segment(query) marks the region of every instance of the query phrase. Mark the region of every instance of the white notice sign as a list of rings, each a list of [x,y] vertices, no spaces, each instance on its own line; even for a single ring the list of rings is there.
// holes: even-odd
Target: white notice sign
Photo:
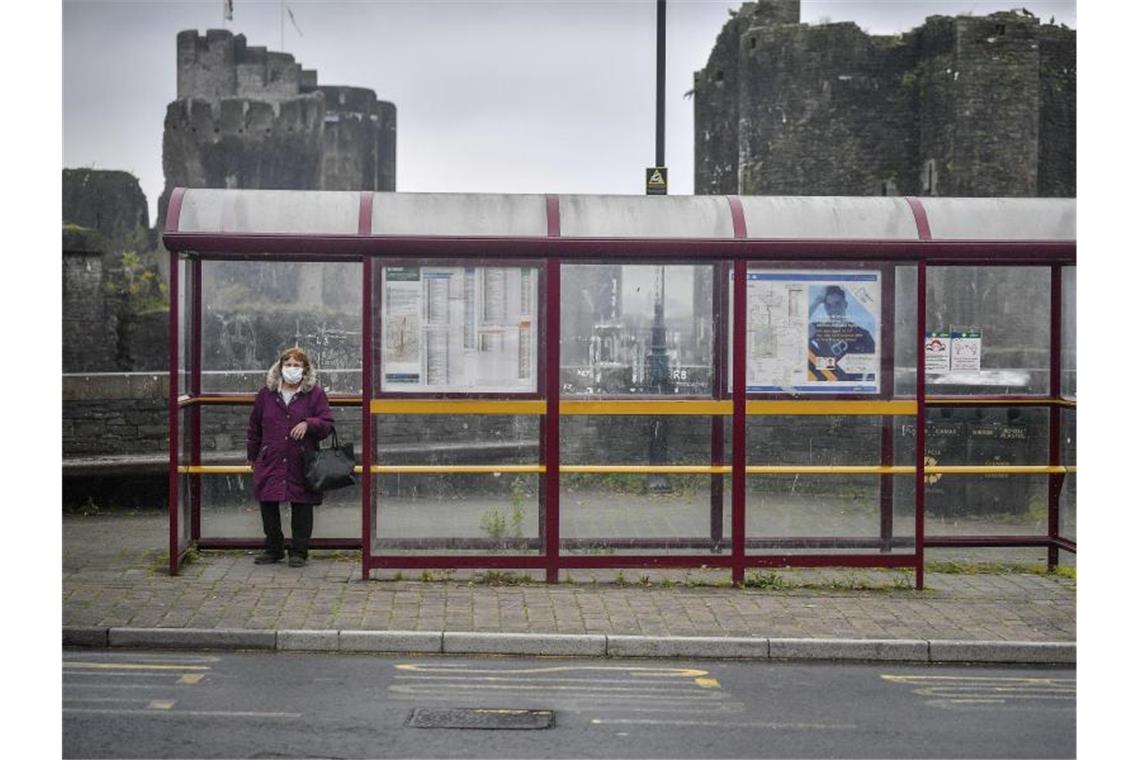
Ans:
[[[953,372],[981,372],[982,330],[970,329],[972,330],[952,330],[951,335],[950,365]]]
[[[384,267],[381,296],[382,324],[382,392],[536,392],[537,335],[532,319],[537,310],[537,270],[532,267]]]
[[[925,339],[925,370],[927,374],[944,374],[950,372],[950,354],[951,334],[947,331],[940,331],[936,332],[928,332]]]

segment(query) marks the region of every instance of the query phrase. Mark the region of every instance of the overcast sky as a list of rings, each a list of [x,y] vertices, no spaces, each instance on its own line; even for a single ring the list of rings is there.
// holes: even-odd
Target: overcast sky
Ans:
[[[163,185],[161,155],[164,109],[176,96],[176,35],[180,30],[224,27],[245,35],[249,44],[290,53],[307,69],[317,69],[320,83],[368,87],[397,107],[397,190],[408,191],[644,193],[644,168],[655,163],[655,0],[564,1],[287,0],[297,26],[282,17],[280,0],[235,0],[233,22],[224,22],[222,0],[63,0],[63,166],[127,170],[139,178],[153,217]],[[703,67],[722,26],[739,3],[722,0],[668,0],[666,157],[672,195],[693,193],[692,100],[685,98],[695,71]],[[802,21],[850,20],[876,35],[911,30],[931,14],[985,13],[1025,6],[1040,17],[1076,26],[1074,0],[1010,0],[996,3],[967,0],[802,0]]]

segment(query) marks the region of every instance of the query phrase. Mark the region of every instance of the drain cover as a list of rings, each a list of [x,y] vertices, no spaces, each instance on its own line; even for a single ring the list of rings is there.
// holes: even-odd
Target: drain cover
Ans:
[[[419,728],[482,729],[497,730],[525,730],[550,728],[553,724],[554,715],[552,710],[540,710],[497,708],[415,708],[408,722],[409,726]]]

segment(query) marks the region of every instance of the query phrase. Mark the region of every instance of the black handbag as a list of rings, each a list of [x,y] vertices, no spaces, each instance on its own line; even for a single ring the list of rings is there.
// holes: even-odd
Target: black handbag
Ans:
[[[332,446],[328,448],[319,448],[305,451],[303,456],[304,476],[306,487],[312,491],[323,492],[355,485],[356,481],[352,471],[355,465],[354,447],[352,443],[339,444],[335,428],[332,432]]]

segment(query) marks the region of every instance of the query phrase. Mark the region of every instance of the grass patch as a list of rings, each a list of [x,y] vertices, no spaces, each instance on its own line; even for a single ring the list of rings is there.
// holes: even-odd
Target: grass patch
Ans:
[[[147,550],[143,555],[144,560],[148,560],[147,569],[151,574],[169,574],[169,550]],[[197,546],[192,546],[182,555],[181,566],[184,567],[197,562],[202,558]]]
[[[989,574],[1000,575],[1021,574],[1044,575],[1052,575],[1076,580],[1076,566],[1059,565],[1051,572],[1046,564],[1034,563],[961,562],[955,561],[928,561],[925,566],[927,572],[956,575],[984,575]]]
[[[863,591],[913,591],[913,576],[908,572],[904,574],[894,573],[887,580],[877,581],[863,577],[850,575],[826,578],[822,580],[799,580],[788,575],[772,571],[767,572],[751,571],[747,573],[742,587],[776,591],[806,590],[844,592]]]
[[[488,571],[477,575],[469,581],[467,585],[512,586],[529,584],[534,581],[528,573],[517,573],[506,571]]]

